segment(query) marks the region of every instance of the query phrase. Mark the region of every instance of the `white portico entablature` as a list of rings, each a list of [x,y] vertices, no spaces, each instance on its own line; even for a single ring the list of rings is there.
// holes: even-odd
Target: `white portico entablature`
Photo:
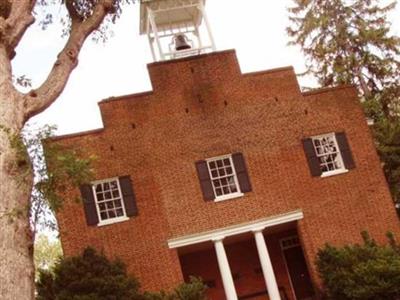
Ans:
[[[226,227],[218,229],[175,238],[168,240],[168,244],[169,248],[177,248],[210,241],[221,238],[242,234],[248,232],[262,231],[266,228],[299,220],[303,219],[303,212],[300,210],[296,210],[294,211],[278,215],[268,217],[249,222]]]

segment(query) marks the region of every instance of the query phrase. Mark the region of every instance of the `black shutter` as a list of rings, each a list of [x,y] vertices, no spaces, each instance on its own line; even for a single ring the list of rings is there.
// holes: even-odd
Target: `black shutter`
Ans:
[[[239,184],[241,193],[244,193],[252,191],[252,189],[247,170],[243,155],[242,153],[234,153],[233,155],[232,153],[232,158],[235,169]]]
[[[136,203],[136,199],[133,191],[132,184],[130,177],[131,176],[121,176],[123,177],[119,177],[119,181],[123,199],[125,208],[126,214],[129,217],[138,215],[138,211]]]
[[[312,139],[310,138],[302,139],[303,147],[307,160],[311,174],[314,177],[319,176],[323,173],[322,172],[318,158],[316,155]]]
[[[87,225],[92,226],[97,225],[99,221],[94,196],[93,194],[92,185],[87,184],[80,186],[80,190],[83,201],[84,209]]]
[[[337,143],[342,156],[343,161],[345,168],[349,170],[355,168],[355,165],[353,157],[348,142],[346,135],[344,132],[338,132],[340,133],[335,133]]]
[[[195,163],[201,188],[203,194],[204,200],[209,201],[215,200],[215,196],[210,176],[207,164],[207,162],[203,160],[202,161],[198,161]]]

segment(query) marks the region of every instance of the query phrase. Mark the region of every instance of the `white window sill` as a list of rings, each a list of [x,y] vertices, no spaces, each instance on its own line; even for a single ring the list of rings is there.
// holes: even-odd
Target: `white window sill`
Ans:
[[[320,177],[322,178],[324,177],[328,177],[341,174],[347,173],[349,171],[346,169],[338,169],[340,170],[336,170],[323,173]]]
[[[106,220],[102,221],[98,221],[100,222],[96,225],[99,227],[107,225],[110,225],[116,223],[123,222],[129,220],[129,217],[123,216],[124,217],[119,217]]]
[[[234,193],[221,196],[215,198],[214,202],[218,202],[228,200],[230,199],[242,197],[245,194],[239,192],[235,193]]]

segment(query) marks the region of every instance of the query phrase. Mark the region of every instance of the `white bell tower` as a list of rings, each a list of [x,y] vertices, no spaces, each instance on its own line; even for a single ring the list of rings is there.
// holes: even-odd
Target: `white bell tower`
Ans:
[[[152,54],[154,61],[161,61],[200,54],[215,51],[216,49],[209,22],[204,8],[206,0],[141,0],[140,15],[140,34],[147,34],[149,41]]]

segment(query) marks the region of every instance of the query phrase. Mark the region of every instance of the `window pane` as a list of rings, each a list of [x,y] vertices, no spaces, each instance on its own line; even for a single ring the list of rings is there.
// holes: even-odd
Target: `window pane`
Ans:
[[[124,216],[125,214],[120,193],[119,188],[118,180],[109,180],[111,181],[106,181],[96,184],[95,187],[96,192],[95,197],[97,208],[100,214],[100,220],[102,221],[118,217]]]
[[[234,167],[230,158],[225,157],[223,158],[217,158],[213,160],[208,160],[208,165],[210,172],[213,186],[216,197],[227,195],[238,192],[238,188],[235,183],[235,179],[236,175],[235,172]]]
[[[321,137],[317,137],[313,138],[315,152],[319,160],[322,172],[325,172],[337,170],[343,168],[341,161],[341,156],[335,139],[334,134],[329,134]]]
[[[113,189],[118,189],[118,186],[116,181],[111,181],[110,184],[110,188]]]

